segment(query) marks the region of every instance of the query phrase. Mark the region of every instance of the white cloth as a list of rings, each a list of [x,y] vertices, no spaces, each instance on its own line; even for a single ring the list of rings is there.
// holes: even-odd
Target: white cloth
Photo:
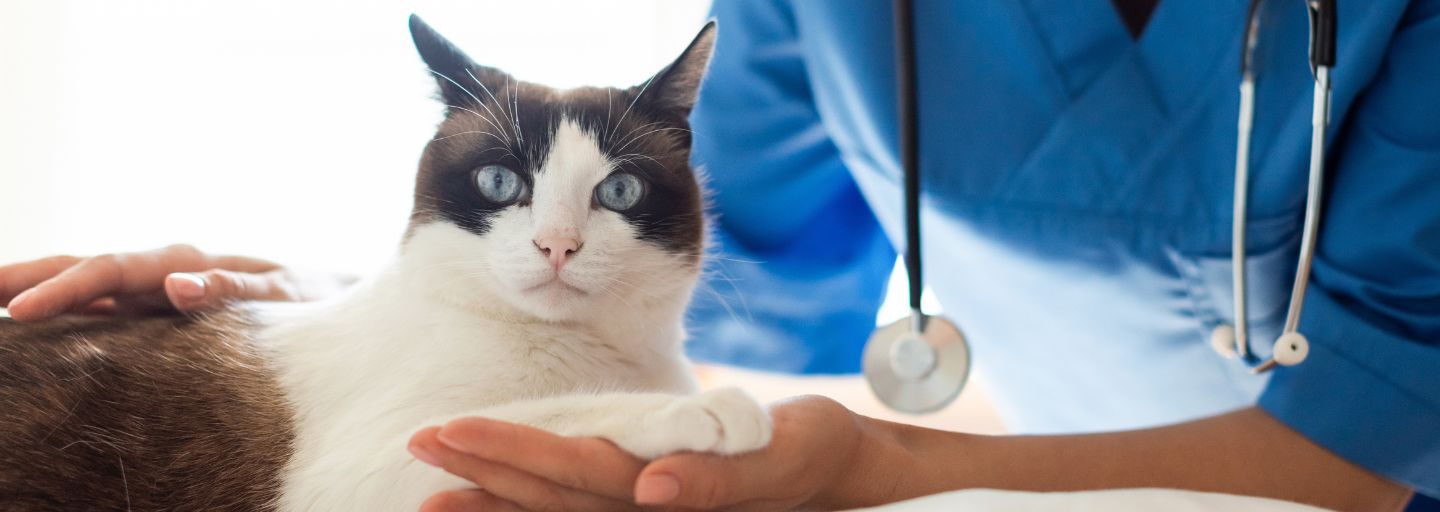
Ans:
[[[1077,492],[1036,493],[987,489],[970,489],[932,495],[863,510],[875,512],[963,511],[970,512],[1046,512],[1055,511],[1078,512],[1149,511],[1185,512],[1224,511],[1285,512],[1317,512],[1325,509],[1290,502],[1271,499],[1167,489],[1123,489]]]

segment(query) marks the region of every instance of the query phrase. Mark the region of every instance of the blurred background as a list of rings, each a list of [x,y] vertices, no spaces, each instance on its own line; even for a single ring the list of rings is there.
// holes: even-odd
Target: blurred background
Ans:
[[[0,8],[0,264],[60,253],[83,255],[154,248],[177,242],[191,243],[207,251],[260,256],[294,266],[364,275],[390,257],[406,224],[415,164],[442,111],[432,99],[433,82],[411,47],[405,17],[415,11],[481,63],[502,68],[520,78],[557,87],[638,84],[674,58],[704,21],[709,0],[258,1],[234,2],[179,0],[6,0]],[[898,417],[885,411],[856,376],[792,377],[708,365],[700,370],[706,386],[740,385],[766,400],[807,393],[828,395],[864,414],[981,433],[1004,432],[986,397],[981,375],[951,408],[922,418]],[[877,321],[887,322],[905,315],[903,280],[897,275]]]

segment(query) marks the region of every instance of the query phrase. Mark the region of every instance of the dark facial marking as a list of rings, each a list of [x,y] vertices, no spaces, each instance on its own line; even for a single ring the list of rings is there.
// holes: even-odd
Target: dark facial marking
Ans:
[[[510,205],[491,202],[477,192],[473,179],[475,170],[495,162],[518,172],[526,188],[534,187],[534,173],[543,167],[557,127],[567,118],[596,140],[601,151],[618,163],[617,170],[631,173],[645,181],[646,193],[637,205],[619,213],[640,232],[640,238],[674,253],[698,256],[703,232],[702,197],[689,161],[691,139],[687,120],[713,46],[714,24],[707,25],[677,60],[643,84],[626,89],[588,88],[560,91],[516,80],[500,70],[478,65],[422,21],[412,15],[410,28],[418,51],[435,76],[440,98],[448,106],[446,116],[421,158],[411,228],[443,219],[480,236],[488,232],[495,213],[510,207],[529,207],[525,199]]]

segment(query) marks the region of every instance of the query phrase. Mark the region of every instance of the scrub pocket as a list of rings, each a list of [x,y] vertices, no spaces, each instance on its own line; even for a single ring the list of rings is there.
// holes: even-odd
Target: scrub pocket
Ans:
[[[1282,332],[1291,292],[1298,255],[1299,236],[1265,251],[1250,251],[1246,262],[1247,280],[1247,306],[1251,348],[1257,356],[1264,358],[1270,356],[1272,343]],[[1178,262],[1182,273],[1187,277],[1189,293],[1195,304],[1197,315],[1207,336],[1211,329],[1220,324],[1234,325],[1232,261],[1231,257],[1189,256]]]

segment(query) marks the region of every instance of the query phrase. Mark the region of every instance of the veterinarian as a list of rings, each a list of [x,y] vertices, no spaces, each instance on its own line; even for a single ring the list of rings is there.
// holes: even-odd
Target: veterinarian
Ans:
[[[887,502],[953,489],[984,487],[1046,491],[1133,487],[1166,487],[1280,498],[1345,510],[1421,509],[1440,493],[1440,98],[1440,0],[1341,2],[1321,224],[1299,329],[1310,343],[1304,362],[1258,375],[1211,350],[1211,331],[1234,322],[1231,248],[1238,81],[1248,2],[1179,0],[952,2],[920,0],[916,19],[925,277],[949,318],[964,329],[1010,429],[1029,436],[987,437],[931,430],[861,417],[824,398],[800,397],[774,405],[776,436],[767,450],[734,459],[682,454],[644,464],[601,441],[563,438],[516,425],[478,419],[445,432],[444,467],[485,489],[436,495],[428,510],[466,510],[486,507],[569,510],[587,493],[665,506],[708,508],[844,507]],[[713,7],[722,28],[709,77],[693,117],[696,162],[707,167],[715,194],[721,299],[700,294],[692,314],[692,354],[701,359],[785,372],[855,373],[904,233],[897,144],[894,34],[888,2],[791,2],[725,0]],[[1263,2],[1248,217],[1249,333],[1264,352],[1283,328],[1304,218],[1313,79],[1305,59],[1308,26],[1302,1]],[[329,294],[346,283],[297,275],[264,260],[214,256],[181,245],[152,253],[127,254],[47,282],[11,304],[15,317],[35,321],[110,295],[122,309],[168,303],[181,310],[202,309],[228,297],[298,301]],[[58,275],[82,260],[55,257],[11,268],[0,281]]]

